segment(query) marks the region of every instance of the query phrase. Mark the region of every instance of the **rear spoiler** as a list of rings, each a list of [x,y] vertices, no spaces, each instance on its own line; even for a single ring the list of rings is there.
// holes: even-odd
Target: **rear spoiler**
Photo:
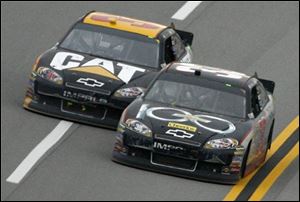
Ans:
[[[170,27],[175,30],[180,37],[183,41],[185,44],[186,45],[192,46],[193,38],[194,37],[193,33],[180,30],[178,30],[175,28],[175,24],[172,22],[171,21]]]
[[[187,45],[191,46],[193,41],[193,35],[194,37],[193,33],[180,30],[176,30],[175,28],[175,30],[179,35],[186,45]]]
[[[258,79],[263,85],[266,90],[273,94],[275,86],[275,82],[274,81],[262,79],[258,78]]]

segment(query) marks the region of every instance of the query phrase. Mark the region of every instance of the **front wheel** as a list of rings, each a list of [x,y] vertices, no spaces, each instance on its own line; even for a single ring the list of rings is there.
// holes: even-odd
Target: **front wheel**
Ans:
[[[249,143],[243,158],[241,169],[241,178],[243,178],[246,170],[248,157],[251,145],[251,142]]]
[[[273,131],[275,120],[273,120],[269,134],[268,139],[267,145],[268,144],[267,148],[270,149],[271,147],[272,139]]]

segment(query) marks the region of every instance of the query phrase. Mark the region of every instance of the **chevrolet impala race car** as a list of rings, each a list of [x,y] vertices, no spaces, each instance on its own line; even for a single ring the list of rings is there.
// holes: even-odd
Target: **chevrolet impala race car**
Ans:
[[[185,177],[228,184],[235,184],[239,179],[252,171],[264,161],[271,142],[275,117],[273,98],[274,82],[258,78],[257,74],[250,76],[240,73],[217,68],[190,64],[173,63],[163,70],[152,82],[145,94],[133,101],[124,111],[119,122],[118,131],[112,157],[113,161],[132,166]]]
[[[27,109],[38,112],[81,122],[113,128],[116,128],[123,109],[140,94],[146,89],[149,83],[160,70],[173,61],[190,62],[192,58],[191,44],[193,39],[193,34],[188,32],[176,30],[173,25],[168,27],[164,25],[93,11],[88,13],[77,21],[62,39],[53,47],[38,57],[33,67],[23,106]]]

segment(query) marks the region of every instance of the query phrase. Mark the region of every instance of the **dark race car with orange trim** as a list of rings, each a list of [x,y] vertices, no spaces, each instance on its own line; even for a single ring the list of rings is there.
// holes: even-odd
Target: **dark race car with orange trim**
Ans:
[[[123,111],[118,128],[118,133],[113,153],[113,160],[124,164],[170,174],[214,182],[234,184],[242,177],[248,174],[264,162],[266,155],[271,143],[275,117],[273,94],[275,82],[258,78],[257,75],[250,76],[237,72],[216,68],[191,64],[177,63],[172,63],[155,78],[145,94],[134,101]]]
[[[192,58],[191,46],[194,34],[188,32],[175,30],[174,25],[166,26],[158,24],[94,11],[88,13],[77,21],[63,38],[53,47],[38,57],[33,67],[23,106],[27,109],[37,112],[95,125],[115,128],[123,109],[139,95],[143,93],[155,75],[168,64],[175,61],[186,62],[191,62]]]

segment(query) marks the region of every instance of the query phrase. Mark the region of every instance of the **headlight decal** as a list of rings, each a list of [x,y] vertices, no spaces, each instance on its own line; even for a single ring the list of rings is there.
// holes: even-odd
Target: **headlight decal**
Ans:
[[[121,97],[130,98],[134,98],[140,95],[142,95],[145,91],[145,89],[140,87],[131,87],[129,88],[124,88],[117,90],[114,94],[115,97]]]
[[[61,76],[53,70],[47,67],[39,67],[37,70],[37,74],[41,77],[48,80],[60,85],[63,83],[63,80]]]
[[[207,142],[204,146],[205,149],[233,149],[237,147],[239,142],[237,142],[239,141],[233,138],[222,138],[220,139],[214,139]]]
[[[140,134],[141,134],[148,137],[152,137],[152,131],[149,129],[150,128],[141,122],[137,120],[131,119],[127,119],[125,124],[128,129]]]

